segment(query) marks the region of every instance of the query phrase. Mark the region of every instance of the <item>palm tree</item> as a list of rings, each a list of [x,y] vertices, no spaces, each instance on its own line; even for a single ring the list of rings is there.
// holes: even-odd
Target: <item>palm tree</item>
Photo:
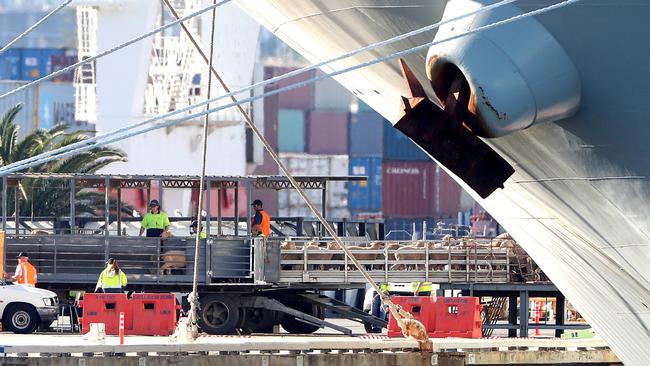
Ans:
[[[14,122],[23,105],[19,104],[6,111],[0,121],[0,166],[4,166],[36,155],[81,141],[88,139],[84,131],[68,132],[66,125],[58,125],[50,129],[33,131],[18,142],[18,126]],[[62,185],[63,181],[54,182],[43,179],[22,179],[19,189],[20,203],[19,211],[21,215],[40,216],[61,216],[69,214],[69,201],[70,197],[69,188]],[[65,158],[54,160],[28,168],[23,172],[38,173],[94,173],[114,162],[126,161],[126,155],[120,150],[104,146],[91,149]],[[104,194],[94,191],[81,190],[75,193],[75,210],[78,215],[97,215],[97,208],[103,211],[104,203]],[[8,191],[8,202],[15,202],[13,192]],[[128,212],[128,207],[124,207],[124,212]]]

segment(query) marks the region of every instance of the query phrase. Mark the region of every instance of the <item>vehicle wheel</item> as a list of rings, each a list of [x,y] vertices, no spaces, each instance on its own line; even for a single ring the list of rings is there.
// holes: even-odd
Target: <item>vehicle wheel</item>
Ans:
[[[319,326],[305,323],[296,319],[295,317],[288,314],[283,314],[281,325],[288,332],[294,334],[310,334],[321,328]],[[287,302],[285,305],[292,308],[312,316],[322,319],[324,318],[322,310],[318,306],[304,302]]]
[[[33,306],[25,304],[15,304],[8,307],[3,318],[3,324],[6,328],[8,330],[14,333],[25,334],[32,333],[37,327],[39,323],[39,318],[37,313]]]
[[[246,308],[245,315],[246,318],[242,326],[242,331],[246,333],[272,333],[274,325],[279,323],[278,314],[277,312],[271,310],[259,308]]]
[[[201,308],[198,320],[199,327],[205,332],[211,334],[227,334],[233,331],[238,324],[240,316],[239,304],[227,296],[221,295],[208,295],[200,300]]]

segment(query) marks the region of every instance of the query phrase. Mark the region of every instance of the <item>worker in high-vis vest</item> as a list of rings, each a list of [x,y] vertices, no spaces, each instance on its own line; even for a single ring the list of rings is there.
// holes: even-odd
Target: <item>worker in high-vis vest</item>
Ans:
[[[251,220],[251,235],[256,236],[261,235],[267,238],[271,235],[270,224],[270,217],[263,209],[263,204],[261,200],[257,199],[253,201],[252,206],[255,211],[255,214]]]
[[[146,237],[158,237],[167,238],[170,234],[169,230],[170,222],[167,213],[161,210],[158,200],[151,200],[149,206],[149,210],[145,215],[141,223],[141,227],[139,233],[141,237],[146,229]]]
[[[17,255],[18,263],[15,271],[14,276],[8,275],[4,278],[17,284],[35,287],[37,280],[37,271],[33,265],[29,262],[29,258],[27,253],[22,252]]]
[[[116,260],[110,258],[107,262],[106,268],[100,273],[99,278],[96,285],[95,292],[99,292],[99,290],[105,293],[123,293],[124,288],[127,284],[127,278],[123,271],[119,267]]]

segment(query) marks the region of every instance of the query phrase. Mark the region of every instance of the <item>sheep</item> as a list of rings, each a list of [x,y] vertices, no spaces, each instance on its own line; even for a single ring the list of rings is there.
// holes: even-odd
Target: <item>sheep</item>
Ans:
[[[163,263],[159,270],[159,274],[162,275],[167,274],[167,275],[171,274],[171,269],[176,269],[185,268],[187,264],[187,260],[185,252],[180,250],[170,250],[161,254],[161,260]]]
[[[288,241],[283,241],[280,245],[281,256],[280,257],[281,261],[293,261],[302,259],[302,254],[298,253],[282,253],[283,250],[298,250],[298,248],[294,242]],[[300,264],[286,264],[282,266],[282,270],[302,270],[304,265]]]

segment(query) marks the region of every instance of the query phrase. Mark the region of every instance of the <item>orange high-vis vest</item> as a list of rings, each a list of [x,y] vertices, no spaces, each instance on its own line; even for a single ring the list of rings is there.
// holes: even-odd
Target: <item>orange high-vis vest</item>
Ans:
[[[270,216],[263,210],[259,210],[259,212],[262,216],[262,220],[260,226],[261,231],[263,236],[267,237],[268,238],[269,237],[271,232],[270,227]]]
[[[34,287],[37,282],[37,272],[34,266],[26,261],[18,264],[21,266],[21,275],[18,279],[18,284],[21,284],[29,286]]]

